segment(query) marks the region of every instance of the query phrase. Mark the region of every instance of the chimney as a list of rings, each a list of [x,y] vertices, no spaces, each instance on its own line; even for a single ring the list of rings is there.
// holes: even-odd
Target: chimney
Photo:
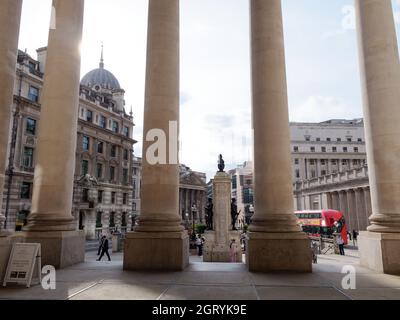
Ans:
[[[37,50],[37,59],[39,63],[39,68],[40,72],[44,73],[45,71],[46,62],[47,52],[47,47],[43,47],[38,49]]]

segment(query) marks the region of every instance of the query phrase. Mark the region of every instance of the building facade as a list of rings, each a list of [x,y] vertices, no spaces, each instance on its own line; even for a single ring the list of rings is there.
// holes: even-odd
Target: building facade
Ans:
[[[293,166],[293,181],[299,181],[306,180],[346,171],[366,165],[366,150],[365,141],[364,124],[362,119],[356,119],[354,120],[331,120],[320,123],[290,123],[292,156]]]
[[[72,214],[75,218],[79,229],[85,230],[88,239],[93,239],[103,232],[109,232],[116,229],[124,231],[129,227],[132,205],[133,191],[131,178],[133,169],[133,145],[137,142],[131,137],[134,125],[132,114],[126,114],[124,106],[124,91],[113,74],[105,69],[102,56],[99,68],[90,72],[82,78],[80,89],[78,131]],[[9,160],[3,205],[3,212],[7,214],[8,227],[19,231],[26,222],[31,207],[31,203],[37,134],[40,126],[40,98],[45,70],[46,48],[42,48],[38,51],[38,60],[34,59],[22,51],[18,53],[17,74],[14,92],[14,101],[13,108],[14,116],[12,120],[8,150]]]

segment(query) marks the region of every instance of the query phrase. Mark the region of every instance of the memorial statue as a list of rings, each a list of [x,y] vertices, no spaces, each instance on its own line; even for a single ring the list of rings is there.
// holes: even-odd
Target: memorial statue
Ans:
[[[232,226],[232,230],[235,231],[237,230],[236,225],[237,220],[240,213],[240,212],[237,211],[236,199],[234,198],[233,197],[231,204],[231,210]]]
[[[213,230],[213,203],[211,198],[209,198],[208,201],[208,203],[205,209],[206,211],[206,220],[207,230]]]
[[[222,154],[219,155],[219,159],[218,166],[219,172],[224,172],[225,166],[225,162],[224,162]]]

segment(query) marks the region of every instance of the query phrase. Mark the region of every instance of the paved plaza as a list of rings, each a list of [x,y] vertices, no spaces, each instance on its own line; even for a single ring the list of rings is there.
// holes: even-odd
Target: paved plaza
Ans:
[[[375,273],[360,266],[356,251],[350,251],[349,256],[343,257],[331,255],[319,257],[318,264],[313,266],[314,274],[288,274],[284,273],[264,274],[249,273],[244,264],[202,263],[198,257],[191,256],[191,265],[183,272],[164,272],[150,273],[122,271],[122,254],[112,254],[113,261],[97,262],[95,253],[87,253],[86,262],[57,272],[57,288],[53,291],[45,291],[39,285],[29,289],[13,286],[0,289],[0,299],[91,300],[278,300],[283,299],[294,300],[333,300],[400,299],[400,277]],[[343,290],[341,284],[344,274],[340,274],[344,265],[354,266],[357,272],[357,290]]]

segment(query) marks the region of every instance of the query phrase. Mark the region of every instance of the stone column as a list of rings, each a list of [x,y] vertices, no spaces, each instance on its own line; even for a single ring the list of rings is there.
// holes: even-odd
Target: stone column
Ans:
[[[359,241],[361,264],[381,272],[400,274],[400,256],[398,252],[400,245],[400,173],[398,163],[398,151],[400,147],[400,112],[398,104],[400,97],[400,68],[399,55],[392,4],[390,0],[355,0],[359,42],[360,64],[364,104],[364,113],[372,206],[372,215],[370,219],[372,225],[368,228],[368,232],[362,234]]]
[[[3,193],[5,180],[5,174],[7,162],[8,148],[8,141],[10,134],[10,128],[13,100],[13,94],[15,79],[17,56],[18,42],[22,4],[22,0],[2,0],[0,4],[0,86],[1,90],[0,99],[0,235],[4,225],[5,218],[2,212]]]
[[[178,139],[170,130],[171,125],[178,125],[179,119],[179,0],[149,0],[146,84],[144,122],[144,138],[154,129],[162,130],[168,144],[167,149],[167,164],[158,163],[154,165],[148,156],[154,155],[154,141],[144,141],[143,148],[143,164],[141,214],[139,225],[133,233],[128,234],[125,244],[124,259],[124,269],[133,270],[183,270],[189,263],[189,241],[188,236],[181,224],[178,201],[179,193]],[[159,154],[163,151],[159,149]]]
[[[308,237],[301,231],[294,213],[291,157],[290,152],[290,139],[284,43],[281,0],[251,0],[251,34],[252,68],[253,114],[254,144],[255,211],[253,219],[253,224],[250,229],[247,261],[250,271],[300,271],[311,272],[311,254]]]
[[[368,225],[368,220],[366,216],[365,209],[366,211],[365,205],[364,194],[363,189],[358,188],[355,191],[356,205],[357,219],[359,222],[359,229],[356,231],[365,231]]]
[[[349,217],[348,226],[350,233],[354,230],[360,230],[358,222],[356,207],[355,195],[354,191],[350,189],[346,192],[347,196],[348,218]]]
[[[79,48],[82,37],[84,6],[84,0],[73,0],[69,1],[53,0],[53,9],[55,28],[50,30],[49,35],[45,77],[42,94],[41,119],[38,140],[31,213],[28,219],[28,224],[25,230],[29,231],[26,235],[29,240],[41,242],[42,246],[42,263],[49,264],[62,268],[72,264],[84,261],[84,232],[74,231],[76,227],[72,213],[72,204],[76,148],[80,77],[80,66],[81,60]]]

